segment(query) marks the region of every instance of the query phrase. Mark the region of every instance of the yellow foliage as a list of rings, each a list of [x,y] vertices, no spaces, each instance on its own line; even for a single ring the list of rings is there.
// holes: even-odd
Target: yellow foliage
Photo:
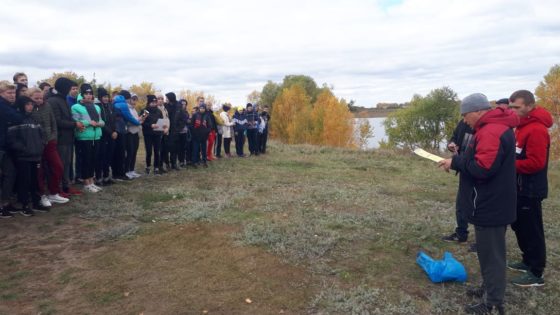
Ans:
[[[202,91],[198,91],[186,90],[184,89],[179,92],[178,97],[179,99],[183,99],[187,100],[187,108],[189,113],[191,113],[193,108],[196,103],[197,105],[196,99],[200,96],[204,97],[205,98],[205,102],[207,105],[212,104],[218,104],[219,101],[212,95],[206,94]]]
[[[304,143],[309,141],[311,137],[311,109],[310,98],[306,95],[305,90],[298,85],[293,85],[292,87],[284,89],[274,102],[271,115],[273,118],[271,121],[271,136],[284,142],[292,144],[299,143]]]
[[[313,122],[313,132],[312,143],[323,145],[341,147],[348,147],[353,145],[353,116],[350,112],[346,103],[337,99],[330,90],[324,90],[319,95],[314,105],[312,114]]]
[[[137,95],[138,96],[138,100],[136,106],[135,106],[138,111],[144,109],[146,106],[147,99],[147,95],[151,95],[155,94],[155,92],[154,83],[148,82],[141,82],[141,83],[137,85],[133,85],[129,88],[129,92],[130,92]]]
[[[549,110],[553,117],[555,125],[551,130],[551,148],[550,153],[551,159],[556,160],[560,158],[560,65],[556,65],[551,68],[549,72],[540,83],[538,87],[536,88],[537,104]]]

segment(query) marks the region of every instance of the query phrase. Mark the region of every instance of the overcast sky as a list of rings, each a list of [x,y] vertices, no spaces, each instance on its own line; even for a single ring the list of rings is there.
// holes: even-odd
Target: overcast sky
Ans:
[[[10,79],[16,71],[25,71],[32,83],[47,77],[53,72],[72,70],[91,80],[94,74],[98,81],[126,86],[143,81],[153,82],[163,93],[182,89],[201,90],[216,96],[219,100],[242,104],[251,90],[260,90],[267,80],[280,81],[286,74],[304,74],[312,76],[318,84],[327,83],[334,86],[336,96],[357,100],[357,105],[370,107],[379,102],[401,102],[409,100],[414,93],[425,94],[437,87],[450,86],[462,97],[473,92],[484,92],[491,100],[508,96],[516,89],[534,89],[551,66],[560,62],[560,0],[521,1],[511,0],[443,0],[317,1],[293,0],[271,1],[111,1],[22,1],[2,0],[0,18],[0,79]]]

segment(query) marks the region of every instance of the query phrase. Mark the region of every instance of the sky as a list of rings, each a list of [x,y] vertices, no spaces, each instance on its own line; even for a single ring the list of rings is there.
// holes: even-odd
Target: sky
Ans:
[[[373,107],[380,102],[406,102],[415,94],[425,95],[435,88],[448,86],[455,90],[460,98],[475,92],[483,92],[490,100],[507,97],[517,89],[533,90],[553,65],[560,63],[560,0],[519,1],[515,0],[382,0],[312,1],[300,0],[264,1],[249,0],[171,1],[72,1],[3,0],[0,17],[0,79],[11,79],[15,72],[24,71],[33,83],[48,77],[54,72],[74,71],[89,80],[95,75],[96,80],[126,87],[142,81],[152,82],[164,93],[183,89],[202,90],[222,101],[242,105],[251,91],[260,90],[269,79],[279,83],[286,74],[302,74],[312,76],[319,85],[327,83],[338,97],[356,101],[357,106]]]

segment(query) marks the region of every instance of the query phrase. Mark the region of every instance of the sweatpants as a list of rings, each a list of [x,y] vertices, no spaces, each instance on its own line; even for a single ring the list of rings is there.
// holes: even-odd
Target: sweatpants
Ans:
[[[62,185],[63,191],[70,187],[69,186],[71,182],[72,157],[74,148],[73,144],[63,144],[57,143],[57,150],[59,154],[61,161],[63,165]]]
[[[215,147],[215,153],[216,157],[221,157],[221,151],[223,135],[219,133],[218,132]]]
[[[213,160],[213,153],[214,145],[216,138],[216,134],[215,130],[212,130],[209,135],[208,138],[207,147],[207,151],[206,153],[208,160]]]
[[[36,161],[30,161],[16,160],[17,178],[17,194],[18,200],[24,207],[29,205],[30,200],[35,204],[39,202],[38,187],[38,170],[40,166],[40,162]]]
[[[462,210],[459,206],[458,197],[459,199],[459,194],[457,194],[456,203],[456,212],[455,210],[457,227],[456,226],[455,233],[459,236],[457,237],[467,239],[469,234],[468,227],[468,223],[467,214],[463,208]]]
[[[248,129],[247,132],[247,139],[249,147],[249,150],[252,155],[258,155],[259,151],[258,153],[257,135],[258,131],[257,129]]]
[[[208,137],[207,135],[201,136],[203,135],[194,135],[193,138],[193,163],[195,164],[199,163],[201,159],[201,154],[202,156],[202,163],[206,163],[207,161],[207,145]]]
[[[224,143],[224,151],[226,155],[230,155],[230,149],[232,138],[225,138],[223,139]]]
[[[150,168],[152,165],[152,155],[153,157],[153,162],[154,168],[159,168],[160,160],[161,141],[162,135],[160,134],[145,134],[144,137],[145,150],[145,154],[146,168]]]
[[[518,245],[522,253],[523,263],[530,267],[530,271],[537,277],[542,277],[546,263],[546,250],[545,239],[542,215],[542,199],[537,198],[517,197],[517,221],[511,225],[516,235]]]
[[[135,170],[135,166],[137,153],[139,146],[139,137],[138,133],[127,133],[125,137],[126,145],[125,171],[126,172],[131,172]]]
[[[101,179],[110,178],[110,169],[114,155],[115,145],[116,147],[116,141],[109,135],[104,135],[100,140],[99,144],[97,164],[96,170],[95,172],[96,178]]]
[[[236,154],[239,156],[243,156],[244,154],[244,140],[245,142],[244,132],[242,131],[236,131],[235,134],[235,138]]]
[[[45,178],[47,172],[48,188],[51,195],[57,194],[61,192],[61,188],[60,186],[63,174],[64,168],[63,164],[58,152],[57,147],[57,142],[54,140],[48,142],[44,149],[42,158],[43,162],[40,167],[38,171],[37,182],[38,180],[38,191],[42,194],[44,194],[45,190],[44,188]]]
[[[3,205],[9,204],[14,194],[13,194],[15,186],[17,173],[16,166],[14,163],[13,157],[7,152],[4,155],[2,163],[2,201]]]
[[[96,160],[95,160],[98,154],[98,146],[99,140],[77,140],[76,143],[76,152],[77,160],[79,156],[81,166],[80,173],[83,179],[88,179],[93,178],[95,174]]]
[[[125,176],[125,152],[126,142],[124,133],[119,133],[115,141],[115,145],[113,155],[112,163],[113,177],[121,177]]]
[[[486,303],[493,306],[503,304],[506,286],[506,244],[505,237],[507,226],[495,226],[489,227],[475,226],[475,235],[477,246],[477,253],[483,281],[483,286],[486,292]]]

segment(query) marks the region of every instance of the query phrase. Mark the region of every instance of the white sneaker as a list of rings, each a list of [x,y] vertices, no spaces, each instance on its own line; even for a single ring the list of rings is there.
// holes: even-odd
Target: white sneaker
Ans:
[[[49,199],[46,195],[42,195],[40,200],[40,204],[45,207],[51,207],[52,205],[52,204]]]
[[[93,187],[99,191],[104,190],[102,188],[94,184],[92,184]]]
[[[142,177],[140,176],[142,175],[136,172],[137,171],[132,171],[131,173],[133,177],[134,176],[136,178]]]
[[[91,193],[95,193],[100,192],[94,187],[95,186],[91,184],[89,185],[84,186],[84,190]]]
[[[54,195],[49,195],[48,198],[51,203],[59,203],[64,204],[62,203],[66,203],[70,200],[67,198],[65,198],[59,195],[60,194],[56,194]]]
[[[128,172],[125,174],[129,179],[133,179],[136,178],[133,174],[132,172]]]

